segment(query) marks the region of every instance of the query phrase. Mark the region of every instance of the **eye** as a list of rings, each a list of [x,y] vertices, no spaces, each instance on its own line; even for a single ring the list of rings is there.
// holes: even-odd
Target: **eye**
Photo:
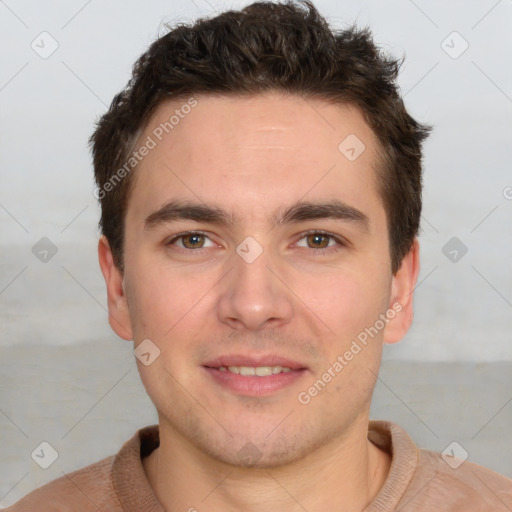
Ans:
[[[341,238],[326,232],[313,230],[304,234],[299,240],[296,246],[303,247],[312,249],[316,249],[315,253],[320,253],[340,250],[339,248],[347,245]],[[179,250],[200,252],[203,249],[215,246],[206,233],[199,231],[188,231],[190,232],[180,233],[164,244],[167,246],[176,246]],[[305,244],[300,242],[305,241]]]
[[[338,237],[329,233],[321,231],[310,231],[300,238],[299,242],[303,240],[306,240],[306,245],[296,244],[303,247],[317,249],[317,252],[321,252],[330,250],[330,248],[338,246],[339,247],[333,250],[338,250],[340,246],[345,246],[346,244]]]
[[[188,250],[193,250],[202,249],[206,247],[210,247],[216,245],[210,240],[210,245],[205,245],[206,240],[209,240],[208,236],[202,232],[197,231],[193,232],[188,232],[177,235],[170,240],[166,244],[167,246],[171,245],[175,245],[181,249]]]

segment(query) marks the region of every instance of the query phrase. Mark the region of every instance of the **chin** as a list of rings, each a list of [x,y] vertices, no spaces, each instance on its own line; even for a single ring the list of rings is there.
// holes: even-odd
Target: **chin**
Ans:
[[[257,432],[250,433],[238,430],[232,438],[226,434],[214,439],[210,433],[208,437],[200,436],[189,439],[199,450],[214,460],[236,468],[267,469],[283,467],[304,459],[310,453],[328,441],[329,437],[323,432],[308,432],[303,425],[297,425],[293,431],[289,428],[280,432],[267,429],[262,434],[262,428]]]
[[[274,444],[260,447],[249,441],[244,444],[239,450],[233,450],[233,446],[226,447],[226,449],[217,451],[210,446],[206,448],[210,457],[220,462],[238,468],[263,469],[268,469],[277,468],[289,465],[304,458],[304,455],[309,451],[306,446],[301,449],[287,443],[278,447]]]

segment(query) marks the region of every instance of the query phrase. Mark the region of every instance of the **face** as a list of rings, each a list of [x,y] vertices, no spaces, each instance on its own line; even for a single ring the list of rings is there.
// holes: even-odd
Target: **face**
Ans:
[[[417,244],[405,260],[400,271],[392,276],[386,216],[376,179],[377,139],[356,108],[288,95],[269,94],[247,98],[197,96],[193,108],[183,108],[184,102],[162,103],[151,119],[139,143],[156,142],[137,167],[126,215],[124,277],[115,268],[105,240],[100,241],[100,262],[108,287],[111,326],[121,337],[149,347],[151,365],[137,361],[143,384],[159,412],[160,429],[217,460],[236,465],[251,463],[265,468],[294,461],[359,427],[366,429],[371,396],[381,359],[382,343],[398,341],[406,331],[412,318],[410,294],[417,276]],[[177,111],[171,128],[162,128]]]

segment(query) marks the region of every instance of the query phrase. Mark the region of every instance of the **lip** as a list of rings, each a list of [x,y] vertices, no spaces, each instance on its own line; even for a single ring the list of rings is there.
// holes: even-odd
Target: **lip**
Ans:
[[[261,397],[271,395],[290,386],[295,383],[307,373],[308,368],[298,362],[276,355],[268,355],[251,356],[243,355],[226,355],[206,362],[202,367],[213,381],[221,387],[239,395]],[[269,375],[267,376],[245,376],[238,374],[234,374],[227,370],[223,371],[218,370],[221,366],[225,367],[232,366],[247,366],[251,367],[272,366],[279,366],[291,368],[290,372]]]
[[[277,366],[287,367],[293,370],[298,370],[307,369],[307,366],[295,361],[272,354],[267,355],[250,356],[246,355],[225,355],[209,361],[203,364],[204,367],[217,369],[222,366],[246,366],[250,367]]]

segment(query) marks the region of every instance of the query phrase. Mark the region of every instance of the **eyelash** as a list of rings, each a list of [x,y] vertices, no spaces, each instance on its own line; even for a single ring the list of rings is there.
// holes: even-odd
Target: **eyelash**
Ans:
[[[311,235],[319,235],[333,239],[338,243],[338,247],[312,248],[307,247],[313,250],[313,252],[321,255],[330,252],[337,252],[348,245],[343,239],[328,232],[320,230],[310,230],[302,234],[303,235],[297,240],[299,241]],[[181,233],[175,236],[164,244],[167,246],[171,246],[178,240],[187,236],[194,235],[200,235],[209,238],[208,233],[201,231],[186,231],[188,232]],[[193,252],[201,254],[209,248],[204,248],[192,249],[177,247],[178,250],[188,252]]]

